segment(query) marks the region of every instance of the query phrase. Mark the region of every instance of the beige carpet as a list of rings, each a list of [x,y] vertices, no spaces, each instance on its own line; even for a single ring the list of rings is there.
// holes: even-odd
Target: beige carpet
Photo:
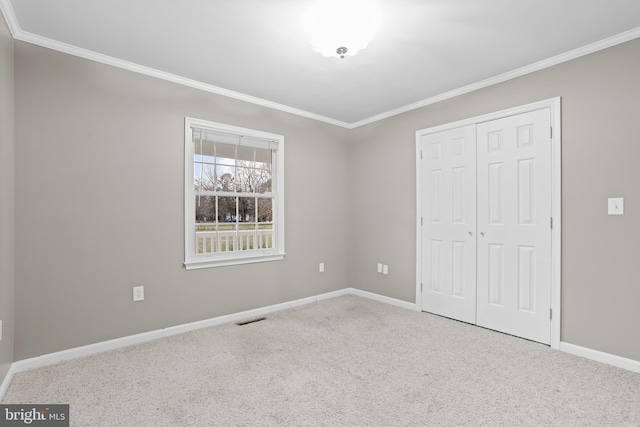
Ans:
[[[354,296],[345,296],[271,314],[266,320],[243,326],[232,324],[213,327],[17,374],[10,386],[2,403],[70,403],[71,426],[516,426],[640,426],[640,375],[557,351],[535,343],[423,313],[418,313]]]

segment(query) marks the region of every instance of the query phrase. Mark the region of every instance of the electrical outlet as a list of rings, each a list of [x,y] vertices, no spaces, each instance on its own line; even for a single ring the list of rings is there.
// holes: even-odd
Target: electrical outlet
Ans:
[[[608,201],[608,215],[623,215],[624,213],[624,198],[609,198]]]
[[[319,266],[319,272],[322,273],[325,271],[325,265],[324,263],[320,263]]]
[[[133,287],[133,302],[145,300],[144,299],[144,286],[135,286],[137,287]]]

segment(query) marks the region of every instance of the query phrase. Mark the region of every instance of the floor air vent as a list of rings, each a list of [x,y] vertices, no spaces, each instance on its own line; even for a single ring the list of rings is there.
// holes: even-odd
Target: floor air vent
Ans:
[[[239,322],[235,323],[240,326],[246,325],[248,324],[255,323],[261,321],[266,320],[266,317],[261,317],[257,318]]]

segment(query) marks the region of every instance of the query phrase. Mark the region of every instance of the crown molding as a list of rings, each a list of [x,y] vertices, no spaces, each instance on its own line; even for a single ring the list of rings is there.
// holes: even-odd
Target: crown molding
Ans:
[[[86,59],[168,81],[189,87],[258,105],[337,126],[345,128],[350,128],[348,123],[333,119],[317,114],[274,102],[241,93],[162,71],[95,52],[23,31],[19,31],[14,37],[15,39],[58,51]]]
[[[581,57],[640,37],[640,27],[635,28],[562,54],[557,55],[517,69],[434,96],[351,123],[338,120],[296,108],[219,87],[105,55],[40,36],[21,30],[13,9],[9,0],[0,0],[0,9],[3,14],[14,39],[26,42],[72,55],[135,72],[212,93],[266,107],[348,129],[353,129],[455,97],[513,79]]]
[[[241,93],[162,71],[95,52],[28,32],[21,29],[9,0],[0,0],[0,7],[14,39],[54,50],[97,62],[172,82],[189,87],[262,106],[341,127],[349,128],[351,124],[334,119],[285,105]]]
[[[0,12],[4,17],[8,27],[11,34],[14,39],[16,38],[16,34],[20,31],[19,25],[13,9],[11,5],[9,0],[0,0]]]
[[[353,129],[413,110],[461,95],[503,82],[550,67],[599,51],[640,37],[640,27],[616,35],[550,58],[523,67],[441,94],[418,101],[396,109],[392,110],[352,123],[349,128]]]

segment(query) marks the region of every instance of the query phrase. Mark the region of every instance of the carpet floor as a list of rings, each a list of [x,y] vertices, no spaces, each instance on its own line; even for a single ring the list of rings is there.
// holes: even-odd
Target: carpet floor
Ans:
[[[269,314],[265,320],[245,325],[224,324],[15,374],[2,403],[69,403],[71,426],[640,426],[640,374],[559,352],[543,345],[425,313],[419,313],[355,296],[344,296]]]

